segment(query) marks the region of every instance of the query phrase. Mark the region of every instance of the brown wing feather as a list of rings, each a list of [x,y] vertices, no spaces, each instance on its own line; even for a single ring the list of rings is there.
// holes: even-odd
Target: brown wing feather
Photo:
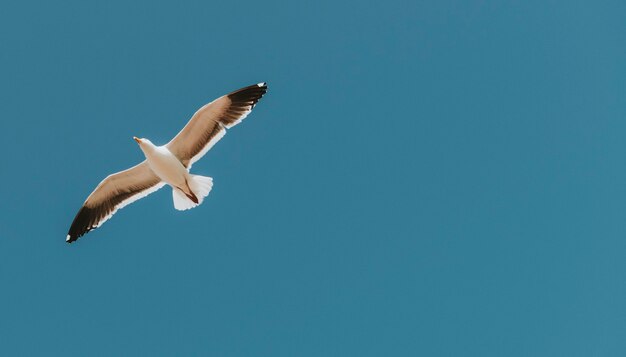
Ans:
[[[88,232],[100,226],[121,208],[161,188],[164,184],[152,171],[149,167],[146,161],[145,161],[129,169],[110,175],[101,182],[97,187],[89,196],[77,214],[68,232],[66,242],[71,243]]]
[[[255,105],[267,91],[267,83],[260,83],[243,88],[219,98],[199,109],[192,117],[188,123],[167,145],[168,149],[181,160],[184,166],[189,167],[200,158],[220,139],[225,135],[226,129],[236,125],[247,116]]]

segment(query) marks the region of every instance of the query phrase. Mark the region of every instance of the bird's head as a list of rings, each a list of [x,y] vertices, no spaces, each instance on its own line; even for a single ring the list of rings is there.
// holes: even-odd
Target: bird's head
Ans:
[[[139,144],[140,148],[144,151],[147,149],[155,147],[154,146],[154,145],[149,139],[143,138],[133,137],[134,140]]]

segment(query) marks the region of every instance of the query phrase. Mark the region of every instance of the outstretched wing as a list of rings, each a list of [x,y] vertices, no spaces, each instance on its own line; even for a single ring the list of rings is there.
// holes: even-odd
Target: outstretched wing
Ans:
[[[89,196],[77,214],[69,230],[66,240],[70,244],[91,230],[97,228],[114,215],[119,209],[156,191],[165,185],[152,171],[145,160],[143,162],[129,169],[110,175],[101,182]]]
[[[166,146],[182,163],[185,167],[189,168],[198,160],[218,141],[225,135],[226,129],[235,126],[247,116],[261,97],[267,92],[267,83],[261,83],[246,87],[221,97],[199,109],[192,117],[188,123]]]

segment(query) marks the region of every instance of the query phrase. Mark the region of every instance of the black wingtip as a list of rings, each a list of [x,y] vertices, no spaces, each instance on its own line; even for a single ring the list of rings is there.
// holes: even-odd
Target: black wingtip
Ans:
[[[245,87],[230,93],[227,96],[235,103],[239,102],[243,104],[251,102],[252,109],[263,96],[267,91],[267,82],[261,82],[256,84]]]
[[[80,238],[83,235],[73,235],[70,233],[68,233],[66,237],[66,243],[71,244]]]
[[[261,92],[264,94],[267,90],[268,87],[267,82],[259,82],[259,83],[247,86],[234,91],[228,94],[227,96],[231,96],[243,93],[257,93]]]
[[[94,213],[98,213],[84,205],[79,211],[76,216],[70,228],[66,237],[66,243],[73,243],[85,234],[92,230],[96,228],[94,222],[97,221],[94,217]]]

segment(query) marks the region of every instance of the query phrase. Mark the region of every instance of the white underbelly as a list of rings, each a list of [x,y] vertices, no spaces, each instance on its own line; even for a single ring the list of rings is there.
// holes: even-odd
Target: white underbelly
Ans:
[[[160,150],[156,151],[150,155],[147,156],[147,160],[150,167],[157,176],[163,181],[169,184],[169,185],[181,188],[186,186],[188,171],[176,157],[166,148],[159,148]]]

